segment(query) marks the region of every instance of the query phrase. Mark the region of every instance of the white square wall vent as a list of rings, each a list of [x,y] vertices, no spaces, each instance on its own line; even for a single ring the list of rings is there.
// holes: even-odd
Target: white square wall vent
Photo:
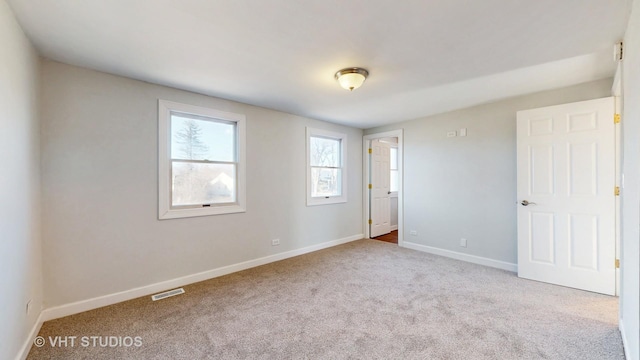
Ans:
[[[186,293],[185,292],[183,288],[179,288],[177,289],[171,290],[161,293],[156,294],[151,296],[152,300],[155,301],[167,298],[173,296],[178,295]]]

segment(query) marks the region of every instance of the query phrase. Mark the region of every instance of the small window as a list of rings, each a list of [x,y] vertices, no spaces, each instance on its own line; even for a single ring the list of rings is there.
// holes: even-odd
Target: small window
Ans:
[[[338,133],[317,129],[307,128],[307,206],[347,202],[346,189],[346,157],[347,139],[345,134]]]
[[[391,147],[390,150],[390,192],[399,192],[399,184],[398,161],[398,151],[397,147]]]
[[[244,115],[160,100],[159,105],[159,218],[163,219],[244,212],[244,175]]]

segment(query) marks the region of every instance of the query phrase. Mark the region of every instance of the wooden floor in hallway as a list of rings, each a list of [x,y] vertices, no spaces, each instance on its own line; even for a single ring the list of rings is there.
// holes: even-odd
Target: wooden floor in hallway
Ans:
[[[371,239],[397,244],[398,242],[398,232],[399,231],[395,230],[387,234],[385,234]]]

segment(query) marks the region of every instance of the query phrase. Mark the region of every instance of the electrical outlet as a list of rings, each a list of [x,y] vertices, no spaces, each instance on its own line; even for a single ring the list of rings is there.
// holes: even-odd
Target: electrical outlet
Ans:
[[[29,300],[26,304],[26,314],[29,315],[31,311],[31,300]]]
[[[275,246],[280,245],[280,239],[273,239],[271,242],[272,246]]]
[[[448,132],[447,133],[447,137],[455,137],[457,136],[457,132],[455,131],[450,131]]]
[[[415,236],[417,236],[417,231],[415,230],[411,230],[410,233],[410,235]]]
[[[467,245],[467,239],[465,238],[461,238],[460,241],[460,245],[461,247],[465,247],[466,249]]]

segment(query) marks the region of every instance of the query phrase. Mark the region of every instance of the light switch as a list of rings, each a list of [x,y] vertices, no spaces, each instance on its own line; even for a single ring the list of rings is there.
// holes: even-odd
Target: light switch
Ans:
[[[462,128],[461,130],[460,128],[459,135],[459,136],[464,137],[462,136],[467,136],[467,128]]]

